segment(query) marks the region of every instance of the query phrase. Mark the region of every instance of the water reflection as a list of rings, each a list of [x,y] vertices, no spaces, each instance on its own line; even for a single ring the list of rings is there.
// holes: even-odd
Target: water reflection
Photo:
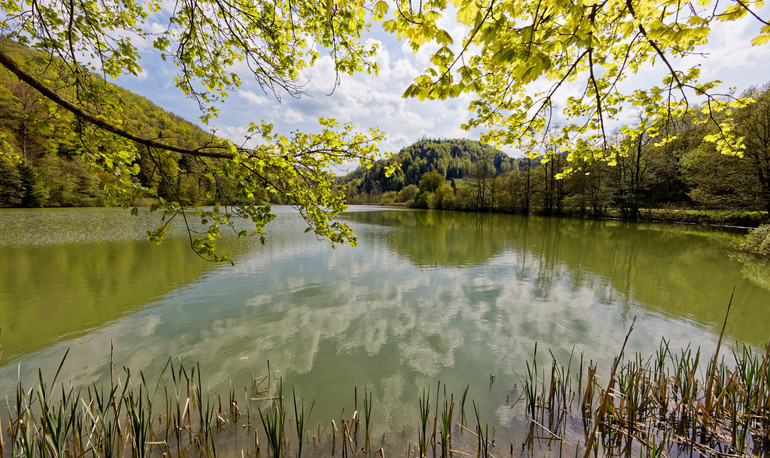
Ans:
[[[352,403],[352,388],[366,386],[374,392],[380,431],[397,431],[416,420],[417,393],[441,380],[457,393],[470,383],[472,399],[480,400],[484,412],[495,412],[511,390],[536,343],[565,360],[573,350],[606,366],[618,350],[634,316],[638,319],[628,349],[650,353],[665,335],[675,349],[691,343],[706,350],[715,344],[714,332],[730,291],[724,284],[738,285],[730,336],[758,344],[766,339],[768,292],[742,277],[740,263],[729,258],[721,239],[662,226],[641,226],[618,223],[437,212],[376,211],[347,214],[359,238],[359,246],[334,248],[305,234],[301,219],[293,214],[280,214],[270,229],[268,244],[243,247],[234,267],[226,266],[196,274],[195,281],[162,280],[158,283],[184,283],[147,305],[111,319],[97,327],[19,358],[21,377],[31,384],[39,367],[52,374],[67,346],[73,348],[61,376],[77,383],[106,380],[110,342],[115,343],[117,366],[124,365],[153,377],[169,357],[189,363],[200,361],[208,386],[222,392],[246,386],[253,377],[266,373],[266,360],[308,399],[315,399],[314,421],[324,421]],[[6,363],[0,370],[0,394],[12,391],[18,367]],[[174,252],[156,271],[174,270],[181,254]],[[517,422],[504,408],[497,419],[504,426]],[[490,374],[498,381],[489,389]]]
[[[364,223],[396,228],[388,234],[389,245],[414,264],[421,266],[454,266],[471,265],[485,262],[502,252],[506,244],[505,228],[496,227],[497,219],[488,214],[475,213],[419,211],[415,212],[399,211],[382,211],[380,212],[356,212],[345,215],[349,220]]]
[[[3,235],[0,244],[0,314],[3,331],[3,362],[7,363],[61,339],[71,337],[114,320],[133,310],[137,310],[148,302],[192,281],[210,267],[191,252],[186,238],[172,237],[159,247],[144,241],[145,229],[154,223],[154,217],[144,212],[141,218],[133,218],[125,212],[102,209],[63,209],[32,211],[4,210],[0,217],[0,231]]]
[[[626,309],[640,307],[675,319],[688,320],[718,332],[732,288],[736,286],[736,300],[727,332],[737,339],[758,345],[766,342],[769,336],[765,323],[770,319],[770,285],[764,278],[767,262],[733,253],[730,242],[736,238],[722,231],[696,230],[689,226],[658,224],[635,224],[623,222],[527,217],[509,215],[443,212],[420,212],[412,219],[408,213],[351,213],[348,218],[357,222],[407,228],[403,231],[391,231],[388,236],[388,246],[420,266],[438,265],[452,267],[489,262],[507,251],[517,253],[516,264],[511,266],[520,280],[529,280],[535,285],[534,296],[538,301],[550,301],[555,277],[568,277],[570,288],[593,290],[600,304],[615,304]]]

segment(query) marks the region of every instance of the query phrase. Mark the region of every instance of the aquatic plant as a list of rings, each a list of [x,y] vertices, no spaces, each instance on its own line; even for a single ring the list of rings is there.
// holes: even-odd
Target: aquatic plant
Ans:
[[[314,403],[307,404],[292,387],[293,420],[284,405],[282,377],[275,382],[268,362],[268,374],[254,377],[240,400],[232,387],[228,396],[211,395],[206,389],[199,364],[186,366],[169,359],[155,383],[150,383],[141,372],[114,371],[111,357],[109,383],[78,388],[58,380],[66,355],[50,380],[39,370],[36,385],[28,388],[18,383],[14,398],[7,401],[8,422],[0,417],[0,453],[15,456],[166,456],[260,455],[260,441],[268,444],[268,454],[275,458],[294,456],[385,456],[385,436],[382,446],[372,446],[371,435],[375,421],[372,391],[364,385],[363,408],[360,412],[356,387],[353,415],[320,422],[311,444],[309,422]],[[673,453],[746,455],[770,453],[770,345],[761,351],[745,345],[721,352],[721,336],[714,353],[707,357],[697,348],[672,349],[664,338],[653,355],[624,354],[632,326],[603,384],[596,363],[581,356],[573,369],[574,353],[564,365],[552,354],[545,364],[535,347],[531,360],[526,361],[521,398],[504,404],[530,423],[522,448],[534,455],[557,444],[559,454],[664,456]],[[418,400],[419,414],[416,431],[405,428],[406,438],[389,444],[399,455],[408,448],[407,455],[443,457],[475,454],[483,457],[495,455],[494,425],[482,421],[482,412],[476,400],[471,400],[476,427],[466,426],[465,405],[470,386],[463,386],[460,404],[461,416],[455,420],[455,395],[439,382],[435,393],[425,388]],[[362,415],[364,430],[363,448],[358,440]],[[255,407],[260,420],[254,426],[251,412]]]
[[[744,345],[732,352],[732,365],[720,357],[720,348],[731,300],[716,349],[705,368],[700,349],[694,350],[688,347],[673,353],[664,338],[657,352],[648,358],[636,353],[623,361],[625,342],[613,364],[607,384],[601,385],[596,378],[596,366],[590,362],[584,373],[581,357],[579,374],[569,375],[569,369],[553,369],[549,390],[542,381],[539,389],[530,369],[524,378],[526,409],[531,425],[547,432],[550,438],[565,442],[568,433],[574,437],[574,430],[568,427],[570,422],[581,421],[583,426],[582,444],[575,444],[576,452],[582,448],[586,456],[600,452],[604,455],[627,454],[632,450],[646,451],[649,456],[661,456],[675,448],[696,453],[740,455],[769,453],[770,449],[770,343],[763,353]],[[559,417],[558,412],[569,412],[568,421],[551,422],[545,427],[543,419],[546,415]],[[571,389],[571,380],[576,375],[579,381],[577,393]],[[578,396],[578,413],[573,412],[571,399]],[[531,443],[539,440],[531,432],[527,440]],[[535,353],[530,367],[536,368],[537,361]]]

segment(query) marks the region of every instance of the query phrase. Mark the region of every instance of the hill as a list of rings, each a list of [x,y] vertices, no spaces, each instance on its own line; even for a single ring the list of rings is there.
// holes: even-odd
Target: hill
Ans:
[[[370,201],[374,197],[390,192],[397,192],[410,185],[417,186],[425,173],[436,172],[446,180],[462,179],[471,175],[476,164],[484,162],[494,174],[500,174],[519,169],[517,160],[494,148],[476,141],[462,139],[436,140],[425,139],[417,142],[403,149],[398,153],[385,160],[378,161],[370,168],[361,167],[342,178],[341,182],[345,184],[350,202]],[[385,173],[386,167],[394,164],[398,166],[395,173],[388,178]]]
[[[54,104],[3,68],[0,72],[0,183],[0,207],[79,206],[99,206],[106,202],[104,187],[118,178],[107,173],[89,174],[84,158],[103,148],[125,148],[125,143],[112,136],[97,132]],[[98,113],[139,134],[155,138],[176,146],[190,147],[218,140],[198,126],[162,109],[147,99],[105,81],[99,75],[90,75],[91,85],[83,87],[67,80],[61,63],[47,64],[46,56],[22,45],[5,40],[2,45],[11,56],[65,96],[87,100],[93,90],[106,94],[111,102],[106,112]],[[212,201],[212,195],[217,192],[213,177],[205,177],[207,167],[204,161],[178,155],[162,160],[135,146],[140,156],[136,179],[159,196],[185,204],[204,204]],[[168,180],[161,180],[160,170],[167,172]]]

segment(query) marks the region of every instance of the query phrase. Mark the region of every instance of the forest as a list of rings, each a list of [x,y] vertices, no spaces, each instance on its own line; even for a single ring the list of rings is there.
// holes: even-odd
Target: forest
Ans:
[[[125,148],[112,137],[95,132],[91,126],[60,107],[5,69],[0,69],[0,139],[4,154],[0,156],[0,207],[41,207],[102,206],[109,203],[104,187],[116,184],[116,175],[108,170],[98,170],[102,164],[93,160],[103,150]],[[215,160],[193,158],[179,154],[157,155],[137,145],[132,145],[138,152],[139,162],[131,165],[138,167],[135,179],[153,196],[175,201],[185,205],[213,204],[221,191],[224,177],[212,175],[208,166]],[[121,117],[125,126],[156,140],[183,147],[213,143],[216,139],[198,126],[162,109],[147,99],[114,85],[103,84],[94,86],[106,92],[113,112],[128,114]],[[64,78],[54,65],[47,64],[47,56],[5,39],[4,46],[12,51],[14,58],[50,79],[55,87],[69,87],[72,97],[89,97],[88,93],[76,93],[79,89]],[[149,203],[138,200],[137,204]]]
[[[515,159],[487,145],[474,141],[462,139],[446,140],[436,140],[422,139],[388,158],[377,162],[370,168],[360,167],[340,180],[345,184],[349,201],[356,202],[379,200],[383,193],[397,192],[410,185],[417,185],[424,175],[429,172],[436,172],[447,180],[460,179],[470,174],[476,162],[489,160],[496,174],[502,174],[513,170],[517,167]],[[392,174],[387,173],[388,168],[394,165],[398,165]]]
[[[388,162],[380,162],[370,169],[358,169],[344,179],[350,202],[404,202],[413,207],[424,208],[471,210],[492,210],[528,214],[561,215],[572,214],[602,216],[610,213],[629,219],[638,219],[643,209],[662,208],[681,208],[754,212],[748,219],[754,224],[766,218],[770,203],[770,84],[759,87],[753,87],[741,95],[754,98],[756,102],[736,111],[737,133],[744,137],[746,146],[741,155],[725,155],[707,138],[717,128],[692,118],[679,118],[670,127],[676,137],[664,142],[647,134],[626,137],[617,128],[610,153],[600,158],[572,157],[569,151],[559,151],[549,145],[547,138],[540,153],[512,159],[491,147],[460,140],[421,140],[390,158],[401,166],[389,179],[383,171]]]
[[[644,132],[635,136],[623,135],[623,129],[614,130],[613,143],[604,157],[588,157],[557,149],[545,136],[539,151],[514,158],[486,144],[464,139],[423,139],[382,160],[337,179],[349,203],[382,203],[401,202],[416,208],[498,211],[528,214],[605,216],[609,214],[635,220],[643,209],[664,208],[714,209],[753,212],[744,222],[754,225],[768,217],[763,212],[770,210],[770,84],[750,88],[740,96],[754,98],[757,102],[736,110],[736,133],[746,140],[742,155],[722,154],[710,139],[718,125],[694,118],[692,114],[673,120],[659,139]],[[109,203],[105,191],[117,178],[106,169],[94,173],[94,157],[103,149],[116,148],[110,137],[98,133],[4,69],[0,73],[0,137],[6,154],[0,162],[0,207],[102,206]],[[135,179],[154,196],[188,205],[214,204],[228,187],[225,177],[213,175],[208,165],[216,161],[172,153],[160,156],[135,144],[139,159]],[[199,127],[116,85],[98,85],[110,94],[111,109],[131,115],[126,124],[152,138],[185,147],[218,141]],[[45,68],[46,58],[23,46],[5,41],[17,60],[51,78],[55,86],[72,86],[55,68]],[[253,197],[256,202],[280,201],[280,197],[264,192]],[[674,139],[660,141],[671,133]],[[146,198],[135,204],[149,204]],[[395,172],[386,173],[395,164]]]

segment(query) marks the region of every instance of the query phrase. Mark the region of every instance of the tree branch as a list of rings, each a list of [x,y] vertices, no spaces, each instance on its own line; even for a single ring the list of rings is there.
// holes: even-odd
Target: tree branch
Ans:
[[[203,157],[227,159],[234,157],[231,153],[210,151],[212,149],[224,149],[224,147],[205,147],[205,149],[190,149],[178,147],[138,136],[108,122],[68,101],[17,64],[17,63],[0,48],[0,63],[21,80],[39,92],[48,99],[80,118],[98,127],[121,137],[138,143],[147,147],[198,157]]]

